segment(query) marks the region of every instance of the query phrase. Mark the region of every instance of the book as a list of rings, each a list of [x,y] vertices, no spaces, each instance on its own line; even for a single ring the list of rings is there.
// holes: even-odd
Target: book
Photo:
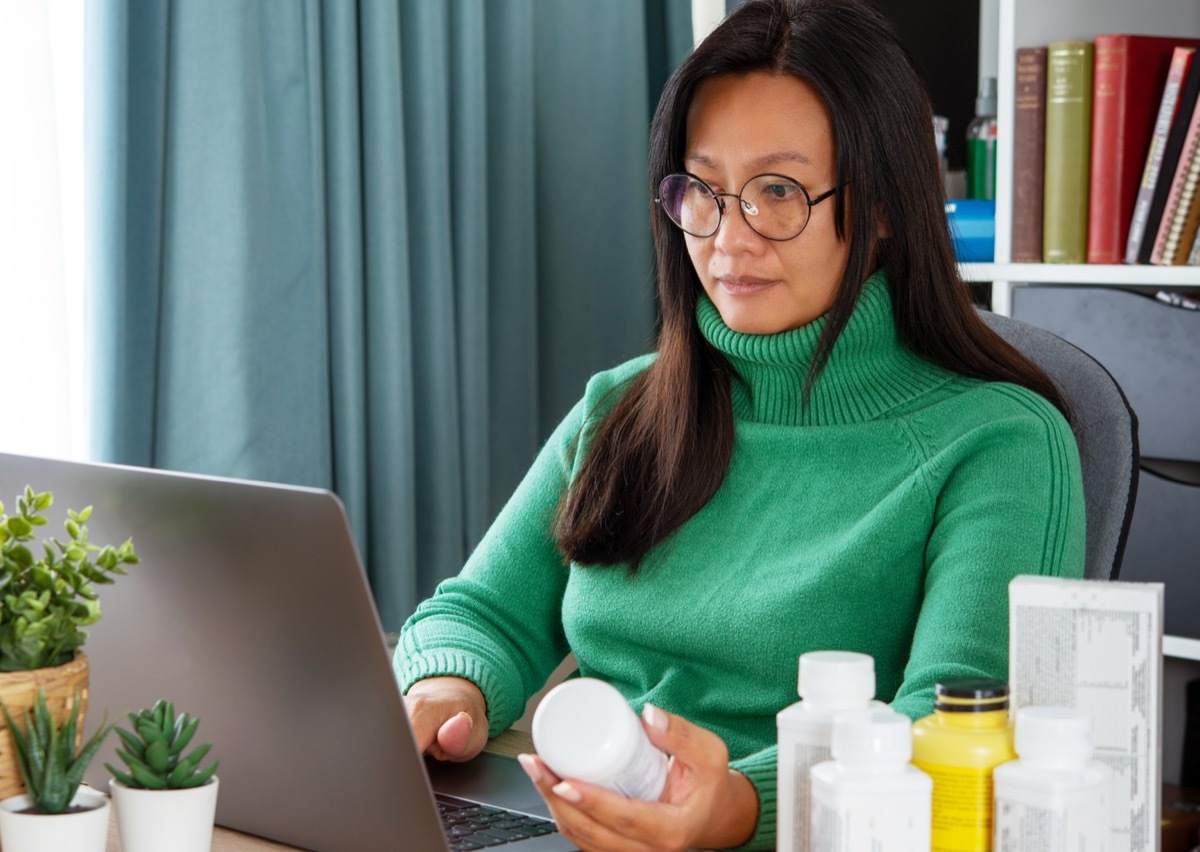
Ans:
[[[1200,63],[1194,61],[1195,47],[1180,47],[1175,49],[1157,114],[1149,151],[1131,220],[1125,258],[1127,263],[1149,263],[1170,184],[1200,85]]]
[[[1082,263],[1086,260],[1087,242],[1088,188],[1090,172],[1090,153],[1093,46],[1089,41],[1064,40],[1050,43],[1047,50],[1047,75],[1045,153],[1043,188],[1043,260],[1048,263]]]
[[[1016,52],[1013,133],[1013,192],[1011,234],[1011,262],[1038,263],[1042,261],[1043,196],[1046,88],[1046,46],[1019,48]]]
[[[1009,673],[1011,713],[1028,706],[1054,706],[1084,709],[1092,716],[1095,758],[1109,765],[1116,775],[1114,789],[1122,792],[1112,797],[1112,843],[1103,848],[1117,852],[1134,852],[1157,849],[1160,823],[1162,759],[1161,726],[1164,583],[1129,582],[1020,575],[1009,583]]]
[[[1200,39],[1128,34],[1098,34],[1094,39],[1091,163],[1090,168],[1087,263],[1120,263],[1124,256],[1132,210],[1145,163],[1159,98],[1165,84],[1174,48],[1179,45],[1200,47]]]
[[[1184,263],[1193,243],[1200,218],[1200,196],[1197,192],[1197,183],[1200,178],[1200,103],[1192,115],[1163,213],[1162,220],[1151,256],[1151,263],[1163,265],[1180,265]]]

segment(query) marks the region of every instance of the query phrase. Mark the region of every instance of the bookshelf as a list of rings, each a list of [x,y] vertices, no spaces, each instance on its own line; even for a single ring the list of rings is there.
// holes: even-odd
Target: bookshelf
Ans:
[[[1012,315],[1014,289],[1028,286],[1081,287],[1154,288],[1185,290],[1200,295],[1200,267],[1167,267],[1136,265],[1115,265],[1011,263],[1014,93],[1015,61],[1017,47],[1037,46],[1061,39],[1091,40],[1098,33],[1132,33],[1200,36],[1200,2],[1193,0],[1056,0],[1000,0],[996,21],[984,21],[981,39],[994,38],[997,43],[998,111],[996,217],[994,263],[962,263],[959,270],[964,280],[992,284],[992,307],[997,313]],[[1166,655],[1186,660],[1200,660],[1200,640],[1168,635],[1163,642]],[[1178,341],[1180,346],[1198,346],[1195,339]]]
[[[1044,45],[1056,39],[1089,39],[1101,32],[1200,34],[1200,4],[1193,0],[1145,0],[1137,3],[1121,0],[1000,0],[996,33],[998,41],[998,111],[995,264],[963,264],[962,273],[968,281],[992,282],[993,309],[1000,313],[1010,313],[1012,287],[1027,284],[1200,287],[1200,268],[1067,264],[1011,264],[1012,178],[1015,54],[1017,47]]]

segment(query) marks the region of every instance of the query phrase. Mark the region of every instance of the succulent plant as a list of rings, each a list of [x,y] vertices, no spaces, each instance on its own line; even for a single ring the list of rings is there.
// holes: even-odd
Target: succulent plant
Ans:
[[[116,753],[129,769],[125,773],[106,763],[106,767],[117,780],[128,787],[147,789],[175,789],[196,787],[208,782],[217,769],[218,762],[214,761],[201,770],[199,765],[211,748],[211,743],[204,743],[183,756],[197,729],[200,720],[185,713],[176,716],[172,702],[159,699],[152,708],[129,714],[132,731],[117,726],[116,731],[125,747],[116,749]]]
[[[0,502],[0,671],[27,670],[59,665],[70,661],[88,636],[83,628],[100,619],[100,608],[93,584],[112,584],[114,575],[126,574],[123,566],[139,562],[130,539],[117,547],[90,544],[86,523],[92,511],[90,506],[78,512],[70,511],[64,525],[70,540],[62,542],[50,536],[43,544],[44,555],[37,559],[26,543],[32,540],[35,529],[48,523],[42,512],[54,502],[51,492],[36,493],[28,486],[16,497],[17,514],[6,515]]]
[[[76,730],[80,708],[80,693],[76,690],[70,715],[61,729],[55,724],[47,705],[44,690],[39,689],[32,710],[32,717],[25,711],[25,730],[19,728],[4,705],[0,704],[16,754],[16,760],[33,806],[38,813],[55,814],[66,811],[75,795],[87,766],[99,748],[108,730],[105,719],[79,751],[75,752]]]

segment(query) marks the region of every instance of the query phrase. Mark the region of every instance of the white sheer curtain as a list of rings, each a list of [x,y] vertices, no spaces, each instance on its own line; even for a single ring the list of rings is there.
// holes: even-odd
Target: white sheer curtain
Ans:
[[[84,300],[82,283],[83,207],[83,0],[1,0],[0,11],[0,349],[0,451],[79,458],[88,452]],[[6,483],[0,500],[11,500],[14,484]]]

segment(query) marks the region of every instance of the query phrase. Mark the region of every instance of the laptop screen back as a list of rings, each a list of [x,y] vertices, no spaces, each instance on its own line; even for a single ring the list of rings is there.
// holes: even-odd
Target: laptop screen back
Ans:
[[[213,741],[212,757],[220,760],[217,823],[305,848],[349,850],[445,849],[445,843],[421,757],[417,753],[370,593],[340,502],[331,492],[123,467],[47,460],[0,454],[0,498],[7,506],[26,485],[55,494],[43,532],[60,535],[67,510],[95,506],[88,524],[92,543],[116,545],[131,536],[141,561],[110,586],[98,586],[102,615],[83,646],[91,665],[88,734],[107,711],[110,721],[128,723],[125,714],[165,698],[201,720],[195,742]],[[105,762],[115,763],[116,736],[110,736],[85,777],[94,786],[107,789]]]

